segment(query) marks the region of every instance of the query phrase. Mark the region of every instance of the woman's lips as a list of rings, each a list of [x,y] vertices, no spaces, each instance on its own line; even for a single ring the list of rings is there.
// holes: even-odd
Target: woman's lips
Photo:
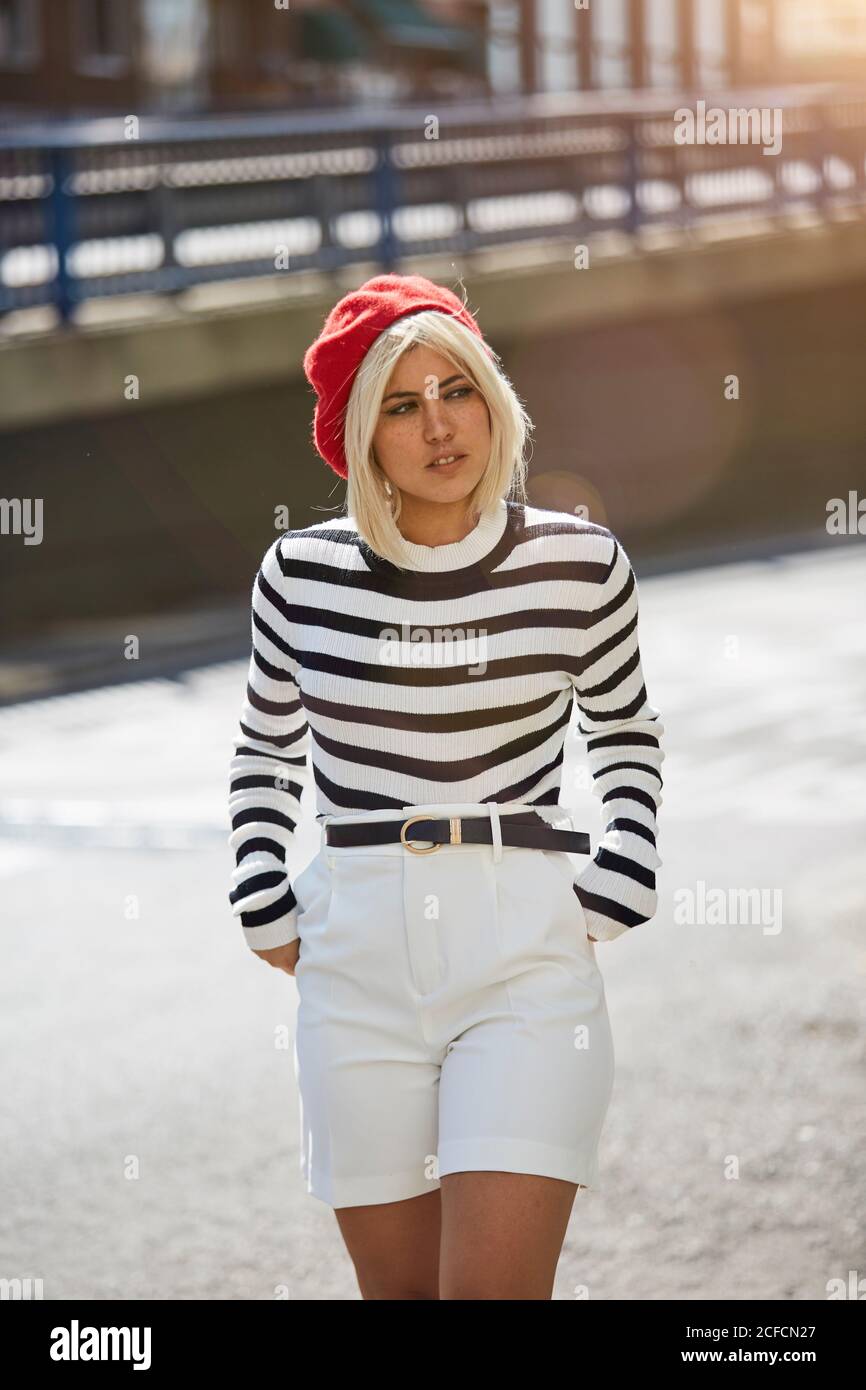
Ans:
[[[453,462],[446,464],[431,464],[427,465],[427,470],[444,474],[450,474],[457,470],[466,457],[465,453],[456,457]]]

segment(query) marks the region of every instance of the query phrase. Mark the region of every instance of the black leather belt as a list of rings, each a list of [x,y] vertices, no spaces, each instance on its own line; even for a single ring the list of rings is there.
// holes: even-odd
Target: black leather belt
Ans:
[[[400,841],[406,849],[418,854],[432,853],[444,844],[493,844],[492,820],[486,815],[440,818],[419,814],[405,820],[381,821],[365,821],[359,818],[358,824],[326,825],[326,844],[338,847],[385,844]],[[590,838],[587,833],[557,829],[533,813],[514,813],[500,816],[499,821],[503,845],[528,848],[549,849],[585,854],[590,853]],[[422,848],[410,842],[407,833],[411,826],[413,840],[433,842]]]

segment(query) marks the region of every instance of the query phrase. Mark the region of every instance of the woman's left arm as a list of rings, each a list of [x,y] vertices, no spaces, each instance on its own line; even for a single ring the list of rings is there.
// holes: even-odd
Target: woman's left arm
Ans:
[[[660,767],[664,757],[660,742],[664,730],[658,711],[649,703],[642,670],[638,636],[638,603],[635,576],[623,547],[607,528],[595,528],[599,559],[598,603],[591,608],[583,635],[578,674],[573,680],[580,717],[577,727],[586,740],[593,790],[602,802],[604,832],[592,861],[576,875],[574,887],[586,915],[588,934],[597,940],[610,940],[653,917],[657,906],[655,870],[662,864],[656,849],[657,809],[662,801]]]

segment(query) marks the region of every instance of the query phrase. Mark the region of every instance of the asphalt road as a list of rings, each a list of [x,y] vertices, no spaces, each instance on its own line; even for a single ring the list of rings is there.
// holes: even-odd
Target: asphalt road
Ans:
[[[830,1280],[866,1275],[864,1062],[866,754],[866,547],[848,544],[839,549],[641,581],[641,633],[648,688],[666,726],[660,910],[655,920],[598,949],[615,1039],[618,1074],[600,1150],[601,1185],[577,1196],[554,1294],[568,1300],[584,1284],[593,1299],[823,1299]],[[250,954],[228,909],[227,766],[247,665],[236,661],[190,673],[0,709],[0,894],[3,904],[1,1277],[42,1278],[44,1298],[353,1299],[359,1292],[331,1210],[305,1193],[298,1167],[298,1101],[291,1064],[296,985]],[[571,735],[562,795],[596,837],[601,816],[581,777],[578,741]],[[291,870],[297,872],[319,845],[311,807]]]

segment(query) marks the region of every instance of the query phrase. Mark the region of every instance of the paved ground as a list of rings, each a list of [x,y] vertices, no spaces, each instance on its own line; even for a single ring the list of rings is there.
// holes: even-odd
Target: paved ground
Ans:
[[[598,949],[615,1037],[618,1075],[602,1144],[600,1188],[579,1194],[558,1272],[556,1298],[587,1284],[592,1298],[824,1299],[828,1279],[866,1276],[864,1061],[866,750],[866,548],[848,545],[824,552],[642,581],[643,657],[651,696],[666,720],[662,903],[656,921]],[[225,790],[228,754],[245,678],[245,661],[196,672],[1,709],[0,879],[4,916],[0,1277],[42,1277],[45,1298],[274,1298],[357,1299],[354,1275],[330,1209],[306,1195],[298,1170],[298,1109],[291,1054],[295,984],[248,953],[228,912]],[[578,742],[571,740],[563,794],[596,834],[598,811],[579,781]],[[727,917],[748,890],[766,890],[762,909],[737,922],[716,922],[702,904],[720,902]],[[319,838],[308,817],[293,872],[310,858]],[[688,891],[697,905],[681,921]]]

